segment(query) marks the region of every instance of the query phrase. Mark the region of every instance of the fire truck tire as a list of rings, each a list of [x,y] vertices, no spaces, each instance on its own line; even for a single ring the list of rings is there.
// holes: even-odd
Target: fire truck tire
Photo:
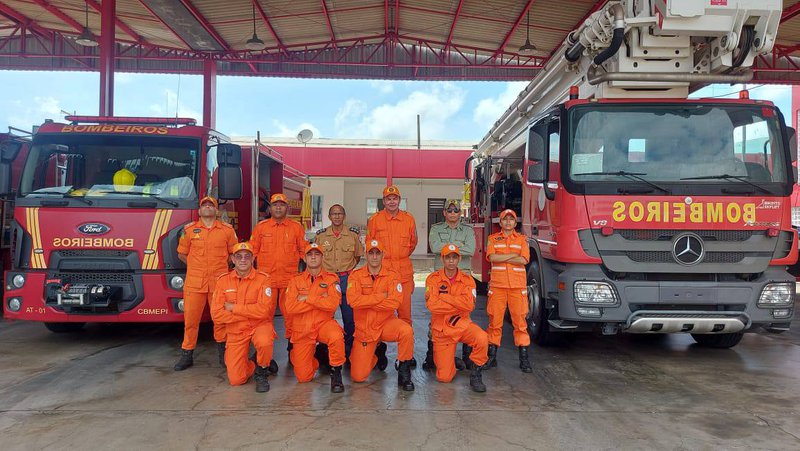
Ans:
[[[744,333],[728,333],[726,334],[692,334],[693,339],[700,345],[705,347],[722,349],[726,348],[730,348],[738,344],[744,336]]]
[[[566,341],[566,334],[552,331],[547,320],[549,316],[544,300],[541,294],[540,276],[537,264],[533,263],[528,267],[528,284],[527,288],[529,304],[528,314],[526,320],[529,334],[533,342],[537,345],[545,347],[563,345]]]
[[[71,333],[81,331],[84,327],[86,323],[80,322],[73,322],[55,323],[49,322],[51,323],[44,323],[45,327],[49,330],[54,333]]]

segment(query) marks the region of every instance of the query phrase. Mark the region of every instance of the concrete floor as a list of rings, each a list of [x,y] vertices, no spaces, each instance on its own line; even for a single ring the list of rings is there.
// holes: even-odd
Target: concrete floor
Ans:
[[[410,394],[397,390],[395,370],[374,374],[367,384],[353,384],[346,378],[346,393],[331,395],[326,374],[307,384],[297,384],[286,364],[285,341],[278,342],[276,359],[281,366],[280,375],[270,378],[271,392],[255,394],[253,383],[231,388],[218,364],[208,329],[204,330],[193,368],[177,374],[171,368],[177,358],[182,328],[174,326],[92,325],[79,334],[54,335],[39,324],[0,322],[0,446],[3,450],[18,449],[416,449],[800,449],[800,324],[784,335],[750,334],[733,350],[709,350],[694,345],[690,336],[579,336],[569,348],[533,349],[534,373],[520,373],[508,328],[499,355],[499,367],[483,374],[489,392],[479,395],[468,390],[468,374],[462,371],[451,384],[439,384],[420,367],[412,373],[418,390]],[[418,357],[424,356],[427,319],[420,288],[414,292]],[[482,303],[474,318],[479,324],[487,323]]]

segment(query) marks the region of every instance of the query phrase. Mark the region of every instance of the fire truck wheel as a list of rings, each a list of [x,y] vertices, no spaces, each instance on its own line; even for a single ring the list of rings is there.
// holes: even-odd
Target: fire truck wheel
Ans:
[[[728,333],[726,334],[692,334],[693,339],[700,345],[706,347],[723,349],[726,348],[730,348],[738,344],[744,336],[744,333]]]
[[[532,341],[539,346],[554,346],[563,344],[565,341],[565,334],[551,331],[547,321],[549,312],[546,309],[544,299],[541,295],[541,288],[538,267],[535,263],[529,266],[528,273],[528,284],[527,288],[529,304],[528,314],[526,318],[528,330]]]
[[[68,333],[77,332],[83,329],[85,323],[81,322],[69,323],[71,322],[61,323],[54,323],[44,323],[45,327],[49,330],[54,333]]]

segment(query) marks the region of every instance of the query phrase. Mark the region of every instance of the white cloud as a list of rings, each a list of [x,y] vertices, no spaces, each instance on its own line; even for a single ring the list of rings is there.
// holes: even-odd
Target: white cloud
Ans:
[[[177,117],[186,117],[196,119],[198,123],[202,122],[202,113],[187,106],[179,100],[176,92],[170,89],[164,89],[164,103],[161,104],[155,103],[149,105],[149,111],[156,117],[174,117],[176,114],[176,104],[177,106]]]
[[[14,108],[10,109],[11,113],[7,115],[6,119],[9,125],[15,127],[26,130],[33,125],[39,125],[43,123],[45,119],[62,120],[65,114],[63,115],[60,100],[51,96],[43,97],[35,96],[32,102],[26,104],[19,100],[12,101]]]
[[[528,82],[508,82],[505,90],[496,97],[485,98],[480,100],[473,113],[473,120],[482,128],[488,130],[500,117],[528,84]]]
[[[350,99],[340,109],[336,116],[335,122],[337,135],[343,137],[359,137],[379,139],[414,139],[416,135],[416,116],[421,114],[421,134],[423,139],[442,139],[449,135],[447,131],[448,123],[463,107],[466,91],[452,83],[435,84],[431,84],[428,89],[416,90],[403,99],[393,104],[383,104],[370,110],[363,101]]]
[[[272,123],[273,127],[273,131],[268,134],[268,136],[277,137],[296,137],[301,130],[307,129],[312,131],[313,137],[318,138],[321,136],[319,129],[312,124],[304,122],[296,126],[289,126],[283,122],[278,120],[273,120]]]
[[[395,82],[391,81],[373,80],[369,82],[370,87],[378,91],[382,94],[388,94],[394,91]]]

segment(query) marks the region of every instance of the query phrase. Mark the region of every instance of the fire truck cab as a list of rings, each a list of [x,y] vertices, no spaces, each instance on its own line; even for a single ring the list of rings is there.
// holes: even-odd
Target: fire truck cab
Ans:
[[[624,1],[609,2],[569,36],[555,56],[496,123],[467,163],[471,186],[471,218],[479,247],[472,264],[477,279],[491,284],[483,247],[489,234],[498,230],[497,213],[507,207],[517,211],[522,233],[528,236],[532,260],[528,266],[529,329],[536,343],[551,344],[571,332],[597,329],[605,333],[690,333],[698,343],[713,347],[734,347],[746,332],[761,328],[776,332],[787,330],[794,314],[795,280],[785,269],[797,260],[797,234],[791,225],[790,206],[796,150],[794,131],[786,126],[782,113],[770,103],[748,99],[745,91],[739,99],[688,99],[689,92],[706,83],[744,82],[753,76],[749,68],[755,56],[772,49],[782,6],[780,1],[699,2],[686,0]]]

